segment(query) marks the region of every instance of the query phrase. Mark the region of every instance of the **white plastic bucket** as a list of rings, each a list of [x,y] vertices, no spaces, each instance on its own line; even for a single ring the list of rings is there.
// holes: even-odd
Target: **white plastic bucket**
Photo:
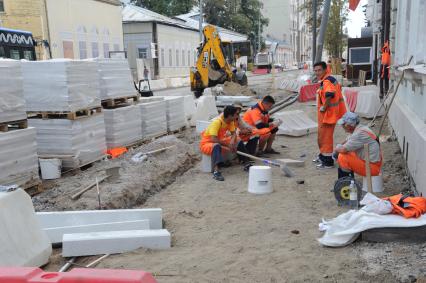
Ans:
[[[383,181],[382,174],[381,174],[377,176],[372,176],[372,187],[373,193],[376,193],[383,192]],[[363,177],[363,189],[364,191],[368,191],[367,177]]]
[[[213,168],[212,167],[212,163],[211,156],[203,154],[202,153],[201,170],[202,172],[207,173],[211,173]]]
[[[63,160],[55,158],[53,159],[39,159],[40,166],[42,179],[46,180],[57,179],[61,177],[62,161]]]
[[[271,167],[267,166],[251,166],[249,172],[249,179],[248,192],[255,194],[268,194],[273,192],[272,183],[272,172]]]

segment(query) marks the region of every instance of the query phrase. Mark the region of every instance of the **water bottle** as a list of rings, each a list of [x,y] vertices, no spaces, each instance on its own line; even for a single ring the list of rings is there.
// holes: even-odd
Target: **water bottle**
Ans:
[[[358,209],[358,191],[354,181],[355,180],[351,180],[350,187],[350,195],[349,193],[350,199],[350,208],[353,209]]]

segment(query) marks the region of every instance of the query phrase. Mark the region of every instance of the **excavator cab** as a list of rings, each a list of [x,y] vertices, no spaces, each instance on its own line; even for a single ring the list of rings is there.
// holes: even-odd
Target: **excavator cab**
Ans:
[[[218,84],[222,84],[226,81],[232,81],[237,82],[241,81],[247,83],[247,79],[245,72],[242,74],[237,72],[232,66],[234,58],[232,43],[223,43],[215,26],[208,25],[203,28],[204,40],[198,50],[198,56],[196,66],[190,68],[190,78],[191,90],[197,98],[201,96],[205,88],[212,87]],[[238,76],[241,79],[237,79]]]

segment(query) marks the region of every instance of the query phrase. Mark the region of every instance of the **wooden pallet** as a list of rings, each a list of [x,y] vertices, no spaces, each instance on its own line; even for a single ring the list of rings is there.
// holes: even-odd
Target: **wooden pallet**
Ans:
[[[28,123],[26,119],[22,120],[14,121],[0,123],[0,132],[8,132],[9,130],[18,129],[24,129],[28,127]]]
[[[173,131],[169,131],[168,133],[169,135],[181,133],[186,130],[186,126],[184,126],[178,129]]]
[[[92,116],[102,112],[102,107],[93,107],[95,108],[80,109],[82,110],[74,111],[54,111],[32,112],[27,112],[28,118],[31,119],[62,119],[75,120]]]
[[[123,106],[129,102],[130,99],[133,104],[138,102],[140,98],[138,95],[132,95],[134,96],[129,96],[118,98],[102,100],[102,106],[106,108],[112,108],[120,106]]]

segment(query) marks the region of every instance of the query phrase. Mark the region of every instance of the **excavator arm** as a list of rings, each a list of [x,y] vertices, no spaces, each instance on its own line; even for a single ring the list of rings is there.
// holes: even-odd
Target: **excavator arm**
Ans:
[[[230,66],[226,60],[223,49],[220,37],[216,27],[209,25],[203,28],[204,40],[202,45],[198,53],[198,58],[195,67],[192,67],[190,72],[191,90],[194,91],[196,97],[201,96],[205,88],[214,86],[225,81],[230,81],[234,80],[234,75]]]

